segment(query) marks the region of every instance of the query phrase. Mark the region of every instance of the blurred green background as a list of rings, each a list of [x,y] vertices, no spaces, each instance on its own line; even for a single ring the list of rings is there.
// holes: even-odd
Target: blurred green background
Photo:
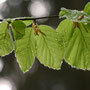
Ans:
[[[19,66],[15,57],[14,50],[12,53],[4,57],[0,58],[0,90],[90,90],[90,71],[85,71],[74,68],[69,65],[63,60],[61,70],[56,70],[50,69],[41,64],[40,63],[36,57],[34,64],[33,65],[28,72],[24,73],[21,70]],[[87,2],[89,2],[90,0],[0,0],[0,18],[10,18],[31,16],[38,17],[49,16],[54,15],[58,15],[60,11],[60,8],[63,7],[70,9],[72,9],[83,10],[83,9]],[[59,18],[53,18],[51,19],[47,19],[39,20],[38,23],[48,25],[56,29],[56,28],[60,22]]]

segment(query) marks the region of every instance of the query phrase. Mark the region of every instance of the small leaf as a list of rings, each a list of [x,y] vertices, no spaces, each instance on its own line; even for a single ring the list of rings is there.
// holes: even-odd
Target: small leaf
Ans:
[[[60,36],[58,32],[57,32],[52,28],[48,26],[44,25],[41,25],[39,26],[40,30],[39,34],[36,39],[37,45],[37,56],[41,63],[44,64],[44,65],[49,67],[50,68],[56,69],[60,69],[61,64],[63,57],[63,47],[62,49],[63,46],[61,44],[62,40],[61,42],[62,39],[60,39]]]
[[[34,33],[32,30],[32,28],[29,28],[25,30],[25,35],[20,39],[15,41],[15,50],[16,56],[20,65],[23,72],[26,72],[32,65],[34,61],[35,57],[35,46]]]
[[[61,34],[62,34],[64,42],[64,44],[63,44],[65,48],[64,49],[64,57],[67,62],[71,65],[78,68],[83,69],[90,69],[90,61],[89,63],[90,55],[90,39],[89,41],[90,37],[90,23],[86,24],[87,23],[78,23],[79,25],[79,29],[77,26],[74,30],[73,25],[73,23],[72,22],[68,20],[63,20],[65,21],[62,21],[57,29],[60,33]],[[63,29],[61,28],[64,27]]]
[[[13,49],[13,42],[12,37],[10,32],[9,27],[7,22],[2,22],[4,23],[0,23],[0,56],[4,56],[10,53]]]
[[[85,22],[90,23],[90,15],[89,15],[86,13],[82,11],[74,10],[67,9],[65,8],[61,8],[60,15],[61,18],[65,18],[71,20],[72,21],[81,22]]]
[[[23,22],[19,20],[16,20],[11,23],[13,30],[15,39],[18,40],[16,39],[21,39],[25,34],[25,30],[26,26]]]
[[[85,7],[84,9],[84,13],[85,12],[90,15],[90,2],[88,2]]]

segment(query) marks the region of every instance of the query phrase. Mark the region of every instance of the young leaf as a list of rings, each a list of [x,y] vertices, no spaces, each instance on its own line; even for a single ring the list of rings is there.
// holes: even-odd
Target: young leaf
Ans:
[[[35,57],[35,46],[34,33],[32,30],[32,28],[29,28],[25,29],[25,35],[20,39],[15,41],[15,50],[16,56],[18,60],[20,65],[23,72],[26,72],[32,65],[34,61]]]
[[[65,18],[71,20],[72,21],[81,22],[85,22],[90,23],[90,15],[89,15],[86,13],[82,11],[74,10],[67,9],[63,8],[61,8],[60,15],[61,18]]]
[[[84,13],[85,12],[90,15],[90,2],[88,2],[85,7],[84,9]]]
[[[63,38],[64,42],[65,51],[64,56],[67,62],[73,66],[78,67],[76,68],[86,69],[90,69],[90,65],[89,61],[90,57],[90,39],[89,41],[90,37],[90,24],[87,24],[87,25],[83,23],[79,23],[79,27],[81,28],[76,27],[75,29],[71,27],[73,27],[73,26],[72,22],[68,20],[64,20],[64,22],[63,20],[57,29],[60,33],[62,33]],[[64,27],[63,29],[60,27]]]
[[[60,69],[61,63],[63,59],[63,48],[61,47],[63,47],[61,43],[62,42],[63,42],[61,38],[60,37],[59,33],[57,32],[52,28],[48,26],[44,25],[40,25],[39,27],[40,31],[36,39],[37,45],[37,56],[41,63],[45,65],[45,66],[49,66],[47,67],[55,69]]]
[[[2,22],[4,23],[0,23],[0,56],[4,56],[10,53],[13,49],[13,42],[12,37],[10,32],[9,27],[7,22]]]
[[[16,20],[11,23],[13,30],[15,39],[18,40],[16,39],[21,39],[25,34],[25,30],[26,26],[23,22],[19,20]]]

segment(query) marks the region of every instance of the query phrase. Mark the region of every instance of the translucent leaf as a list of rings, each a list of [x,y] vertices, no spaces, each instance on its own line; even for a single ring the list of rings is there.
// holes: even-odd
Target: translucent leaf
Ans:
[[[65,42],[66,42],[70,40],[73,35],[74,30],[73,29],[73,22],[67,19],[63,20],[60,24],[61,25],[58,25],[57,31],[59,32],[62,37],[64,41]],[[63,43],[65,44],[67,43]]]
[[[61,63],[63,59],[63,48],[62,43],[61,45],[62,39],[60,37],[59,33],[57,32],[52,28],[48,26],[44,25],[41,25],[39,26],[40,30],[39,34],[36,39],[37,45],[37,56],[41,63],[44,64],[44,65],[49,67],[50,68],[56,69],[60,69]]]
[[[33,20],[26,20],[22,22],[25,23],[26,26],[28,26],[32,24],[33,22]]]
[[[16,20],[11,23],[13,30],[15,39],[21,39],[25,34],[25,30],[26,26],[23,22],[19,20]]]
[[[35,57],[35,46],[34,33],[32,30],[32,28],[29,28],[25,30],[25,35],[21,38],[23,39],[16,40],[15,43],[15,50],[16,56],[20,65],[23,72],[26,72],[32,65],[34,61]]]
[[[90,15],[89,15],[86,13],[82,11],[74,10],[67,9],[63,8],[61,8],[60,15],[61,18],[65,18],[71,20],[72,21],[81,22],[85,22],[90,23]]]
[[[85,7],[84,9],[84,13],[85,12],[90,15],[90,2],[88,2]]]
[[[0,56],[4,56],[10,53],[13,49],[13,42],[12,37],[10,32],[9,27],[7,22],[2,22],[4,23],[0,23]]]
[[[90,37],[90,24],[83,23],[79,23],[79,27],[81,28],[76,27],[75,29],[71,27],[73,27],[73,26],[72,22],[68,20],[64,20],[64,22],[63,20],[57,29],[60,33],[62,33],[63,38],[64,42],[64,44],[63,44],[65,48],[64,57],[69,64],[78,68],[85,69],[90,69],[90,39],[89,41]],[[64,27],[63,29],[59,27]],[[66,32],[68,33],[65,33]]]

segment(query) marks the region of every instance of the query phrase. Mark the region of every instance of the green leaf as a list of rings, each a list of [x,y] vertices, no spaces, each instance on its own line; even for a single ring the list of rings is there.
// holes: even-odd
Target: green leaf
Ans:
[[[23,22],[19,20],[16,20],[11,23],[13,30],[14,33],[14,37],[17,41],[17,39],[21,39],[25,34],[25,30],[26,26]]]
[[[90,56],[90,39],[89,41],[90,37],[90,24],[88,23],[89,24],[83,23],[79,23],[79,29],[77,26],[74,30],[73,25],[73,23],[72,22],[68,20],[64,20],[64,22],[63,20],[57,29],[60,33],[61,35],[61,32],[63,37],[64,43],[65,44],[63,44],[65,48],[64,49],[65,53],[64,51],[64,57],[67,62],[71,65],[78,68],[85,69],[90,69],[90,60],[89,62]],[[64,27],[63,29],[60,27]]]
[[[2,22],[4,23],[0,23],[0,56],[4,56],[10,53],[13,49],[13,42],[12,37],[10,32],[8,23],[6,22]]]
[[[21,21],[27,26],[33,23],[33,20],[24,20],[26,21]]]
[[[65,8],[61,8],[60,15],[61,18],[65,18],[71,20],[72,21],[81,22],[85,22],[90,23],[90,15],[89,15],[86,13],[82,11],[74,10],[67,9]]]
[[[15,41],[15,50],[16,56],[20,65],[23,72],[26,72],[32,65],[34,61],[35,57],[35,46],[34,33],[32,30],[32,28],[29,28],[25,30],[25,35],[20,39]]]
[[[56,69],[60,69],[61,63],[63,59],[63,52],[60,51],[63,51],[63,46],[61,45],[62,39],[60,37],[59,33],[57,32],[52,28],[48,26],[44,25],[41,25],[39,26],[40,30],[39,34],[36,39],[37,45],[37,56],[41,63],[44,64],[44,65],[49,67],[50,68]]]
[[[66,19],[62,21],[58,26],[57,30],[60,34],[64,41],[65,42],[69,41],[73,35],[74,32],[73,27],[73,22],[67,19]],[[66,44],[68,43],[63,43]]]
[[[85,7],[84,9],[84,13],[85,12],[90,15],[90,2],[88,2]]]

